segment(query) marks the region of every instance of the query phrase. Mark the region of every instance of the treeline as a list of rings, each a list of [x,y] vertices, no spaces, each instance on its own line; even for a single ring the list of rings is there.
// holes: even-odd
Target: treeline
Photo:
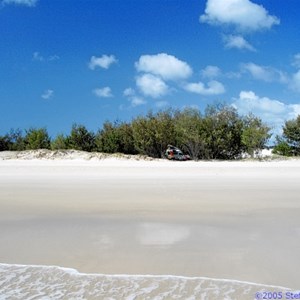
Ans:
[[[142,154],[157,158],[163,157],[168,144],[175,145],[190,155],[192,159],[232,159],[239,158],[245,152],[253,155],[256,150],[264,147],[271,136],[269,127],[263,123],[261,119],[251,114],[242,118],[233,107],[224,105],[208,106],[203,115],[198,109],[188,108],[181,110],[169,109],[155,113],[150,112],[144,116],[138,116],[130,122],[105,122],[102,128],[95,133],[89,130],[83,125],[74,124],[69,135],[60,134],[51,140],[46,128],[30,128],[24,132],[18,129],[12,130],[4,136],[0,136],[0,151],[7,150],[17,150],[50,149],[54,150],[63,149],[72,149],[92,152],[93,151],[109,153]],[[282,143],[289,143],[285,139]]]

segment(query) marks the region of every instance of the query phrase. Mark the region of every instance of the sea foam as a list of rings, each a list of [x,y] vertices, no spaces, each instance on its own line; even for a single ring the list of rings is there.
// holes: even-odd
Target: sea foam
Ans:
[[[111,300],[115,299],[136,300],[141,299],[145,300],[150,299],[158,300],[167,299],[184,299],[188,300],[199,299],[255,299],[255,293],[258,291],[270,291],[274,292],[278,291],[282,292],[290,290],[284,287],[263,285],[254,283],[223,279],[214,279],[202,277],[161,276],[151,275],[118,275],[88,274],[80,273],[74,269],[65,268],[53,266],[17,265],[7,264],[0,264],[0,300],[17,299],[32,300],[41,299],[45,300],[50,299],[77,299],[100,299]]]

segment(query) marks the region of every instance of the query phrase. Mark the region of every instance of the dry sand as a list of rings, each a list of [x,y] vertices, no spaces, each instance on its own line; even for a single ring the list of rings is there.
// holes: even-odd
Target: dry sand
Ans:
[[[107,159],[99,161],[69,160],[0,160],[0,262],[12,264],[30,264],[55,265],[74,268],[82,272],[109,274],[164,274],[186,276],[201,276],[232,279],[283,286],[299,290],[300,258],[300,161],[254,162],[189,162],[141,161]]]

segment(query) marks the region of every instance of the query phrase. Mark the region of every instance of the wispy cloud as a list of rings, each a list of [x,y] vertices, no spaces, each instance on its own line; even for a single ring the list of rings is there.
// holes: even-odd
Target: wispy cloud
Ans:
[[[256,80],[265,81],[263,82],[274,83],[272,82],[279,83],[285,85],[289,89],[297,93],[300,93],[300,69],[295,73],[287,73],[277,69],[270,66],[262,66],[251,62],[249,63],[241,64],[241,73],[248,73]],[[298,63],[297,59],[300,59],[300,55],[296,55],[294,59],[293,65],[298,68]]]
[[[129,101],[132,107],[134,107],[146,104],[148,102],[142,97],[137,95],[135,90],[131,88],[127,88],[123,91],[123,95],[128,98]]]
[[[103,55],[100,57],[92,56],[88,65],[88,66],[91,70],[95,70],[98,67],[105,69],[107,69],[113,64],[118,62],[116,61],[118,61],[114,55]]]
[[[53,61],[58,60],[61,58],[57,55],[53,55],[45,57],[44,56],[40,54],[41,53],[37,51],[33,53],[32,60],[37,61],[43,62],[44,61]]]
[[[169,102],[165,101],[157,101],[155,104],[155,105],[157,108],[161,108],[165,107],[169,105]]]
[[[135,95],[135,90],[132,88],[127,88],[123,91],[123,95],[127,97],[130,97]]]
[[[143,105],[147,103],[142,97],[136,96],[134,96],[130,98],[131,106],[135,107],[138,106]]]
[[[209,65],[207,66],[203,69],[201,71],[201,76],[204,78],[208,78],[210,79],[215,78],[221,75],[221,70],[220,68],[216,66]]]
[[[97,88],[93,90],[93,94],[98,97],[101,98],[109,98],[113,97],[112,91],[110,87],[105,87],[101,88]]]
[[[225,48],[230,49],[235,48],[241,50],[243,49],[255,52],[257,50],[247,41],[246,41],[244,37],[240,35],[224,35],[223,37],[223,41],[225,45]]]
[[[12,4],[17,5],[21,5],[29,7],[34,7],[38,1],[39,0],[2,0],[2,2],[0,2],[4,5],[8,5]]]
[[[52,55],[47,58],[48,61],[53,61],[58,60],[61,58],[57,55]]]
[[[44,61],[44,57],[42,55],[41,56],[39,52],[34,52],[33,55],[33,60],[36,61]]]
[[[46,100],[47,100],[53,97],[54,95],[54,91],[51,89],[47,89],[49,90],[45,90],[41,96],[41,98],[45,99]]]
[[[299,71],[292,75],[289,83],[289,88],[294,91],[299,93],[300,91],[300,69]]]
[[[300,53],[298,53],[294,55],[292,65],[295,67],[300,69]]]
[[[263,66],[250,62],[251,63],[247,63],[241,64],[241,68],[242,72],[247,72],[252,75],[253,78],[257,80],[261,80],[267,82],[273,82],[288,83],[289,79],[288,80],[288,75],[281,71],[269,66]]]
[[[220,26],[225,25],[230,25],[234,26],[237,30],[242,31],[255,31],[265,29],[270,29],[274,25],[280,24],[280,20],[275,16],[270,15],[266,9],[261,5],[256,4],[249,0],[207,0],[205,12],[204,14],[200,16],[200,21],[207,23],[211,25],[216,25]]]

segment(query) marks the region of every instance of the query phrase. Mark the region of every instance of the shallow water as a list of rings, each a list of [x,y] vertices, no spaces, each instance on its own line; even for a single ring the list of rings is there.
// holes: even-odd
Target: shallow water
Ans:
[[[258,291],[287,292],[289,289],[281,287],[262,285],[240,281],[199,277],[160,276],[142,275],[118,275],[86,274],[80,273],[73,269],[64,268],[53,266],[41,266],[0,264],[0,300],[22,299],[26,300],[41,299],[105,299],[109,300],[118,299],[134,300],[143,299],[153,299],[157,300],[166,299],[229,299],[255,299],[255,295]]]

